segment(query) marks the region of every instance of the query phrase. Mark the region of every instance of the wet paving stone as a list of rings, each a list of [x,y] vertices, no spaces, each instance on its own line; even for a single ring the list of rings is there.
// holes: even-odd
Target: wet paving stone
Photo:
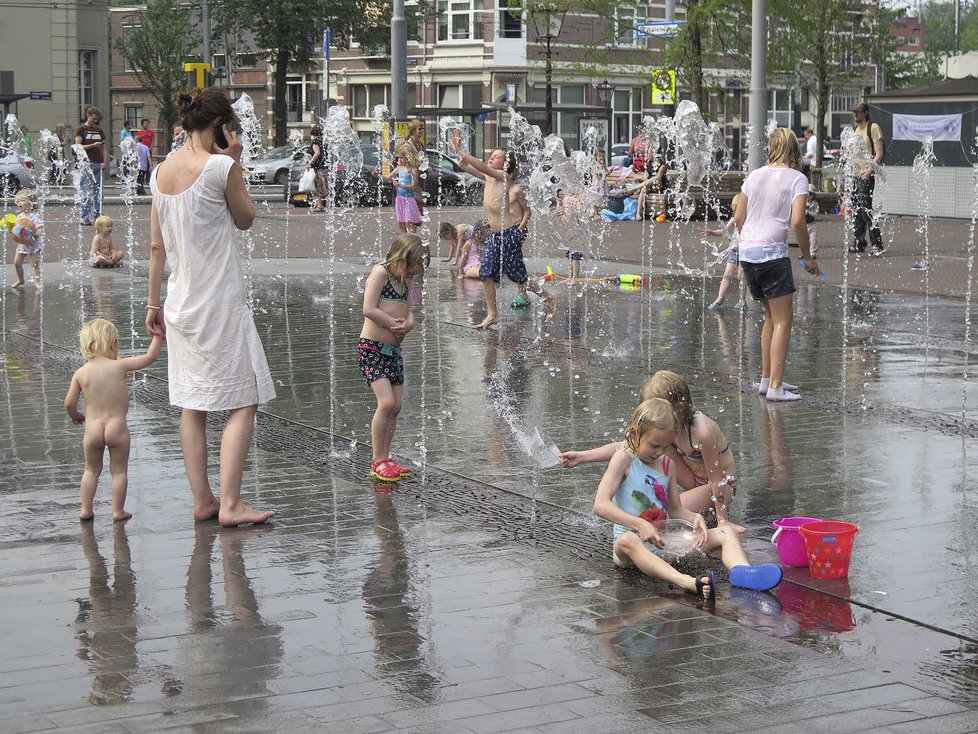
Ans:
[[[480,313],[464,288],[439,271],[427,279],[422,329],[406,344],[409,383],[394,450],[416,467],[417,478],[382,493],[366,479],[372,399],[347,352],[360,327],[355,276],[324,289],[319,274],[254,274],[256,316],[280,394],[260,413],[244,493],[278,513],[273,528],[224,531],[209,523],[191,524],[175,413],[167,404],[164,358],[132,384],[129,524],[112,526],[104,480],[92,525],[76,522],[81,432],[66,419],[61,401],[78,358],[74,344],[81,313],[115,317],[130,347],[142,348],[141,324],[131,324],[145,281],[83,271],[48,289],[39,304],[4,296],[2,402],[8,432],[0,456],[7,537],[0,541],[1,623],[7,635],[0,671],[0,705],[5,731],[338,731],[565,732],[633,729],[837,731],[970,731],[978,729],[974,594],[965,581],[978,553],[967,510],[978,504],[970,479],[978,474],[973,387],[963,371],[975,348],[965,338],[961,302],[932,300],[930,322],[917,318],[922,299],[891,294],[865,296],[848,310],[850,332],[838,328],[843,308],[836,289],[807,286],[800,292],[790,375],[806,386],[803,405],[771,406],[750,392],[757,369],[757,321],[705,314],[697,299],[716,283],[677,276],[649,296],[598,288],[569,292],[551,323],[538,312],[508,313],[499,334],[476,334],[468,325]],[[616,439],[647,374],[662,367],[687,375],[696,404],[718,420],[734,446],[741,488],[732,515],[748,527],[746,544],[752,557],[774,561],[770,521],[795,514],[850,519],[860,526],[850,579],[829,585],[793,570],[774,595],[734,594],[722,584],[716,608],[610,567],[610,528],[589,515],[600,467],[540,470],[519,443],[534,428],[562,448],[581,448]],[[222,416],[211,416],[211,436],[219,436]]]

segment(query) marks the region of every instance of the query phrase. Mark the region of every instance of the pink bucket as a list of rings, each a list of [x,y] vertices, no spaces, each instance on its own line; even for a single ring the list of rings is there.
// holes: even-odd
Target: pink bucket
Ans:
[[[771,542],[776,544],[779,556],[783,565],[789,567],[808,567],[809,563],[805,541],[800,532],[800,528],[803,524],[811,522],[820,522],[819,518],[801,517],[790,517],[774,521],[772,526],[777,529],[772,537]]]

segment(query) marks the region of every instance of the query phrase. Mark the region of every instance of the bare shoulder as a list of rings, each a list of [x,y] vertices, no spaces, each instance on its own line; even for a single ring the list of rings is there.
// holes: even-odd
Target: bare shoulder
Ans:
[[[694,413],[691,432],[696,444],[702,444],[706,441],[724,436],[722,431],[717,423],[713,419],[701,412]]]

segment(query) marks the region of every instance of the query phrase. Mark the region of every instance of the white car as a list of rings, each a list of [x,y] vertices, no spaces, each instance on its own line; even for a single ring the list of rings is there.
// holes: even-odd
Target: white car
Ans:
[[[261,185],[267,183],[284,184],[295,162],[302,160],[305,156],[305,149],[297,149],[289,144],[268,151],[253,162],[252,183]]]
[[[624,166],[624,161],[628,156],[630,145],[626,143],[618,143],[612,145],[612,152],[611,159],[609,163],[609,167],[620,166]]]

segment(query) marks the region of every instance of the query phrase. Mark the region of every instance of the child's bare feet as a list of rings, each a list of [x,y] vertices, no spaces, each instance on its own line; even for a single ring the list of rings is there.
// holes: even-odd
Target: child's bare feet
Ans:
[[[542,294],[546,302],[546,314],[545,318],[548,320],[552,318],[556,311],[557,301],[557,297],[547,291],[543,291]]]
[[[94,512],[91,510],[81,510],[79,516],[80,521],[90,521],[94,519]]]
[[[113,522],[126,521],[132,517],[132,513],[124,510],[119,513],[113,513]]]
[[[22,279],[11,284],[10,288],[16,291],[19,290],[25,283]]]
[[[34,282],[35,289],[39,291],[43,290],[43,286],[42,282],[38,279],[37,278]]]
[[[494,325],[499,323],[500,319],[497,313],[494,315],[488,315],[481,323],[476,326],[476,330],[485,330]]]
[[[216,498],[212,497],[206,504],[199,505],[195,503],[194,510],[194,517],[195,521],[203,521],[212,519],[218,516],[220,509],[220,504]]]
[[[272,511],[260,511],[241,502],[236,508],[227,510],[221,509],[218,517],[220,524],[224,527],[232,527],[244,524],[260,524],[266,522],[276,514]]]

